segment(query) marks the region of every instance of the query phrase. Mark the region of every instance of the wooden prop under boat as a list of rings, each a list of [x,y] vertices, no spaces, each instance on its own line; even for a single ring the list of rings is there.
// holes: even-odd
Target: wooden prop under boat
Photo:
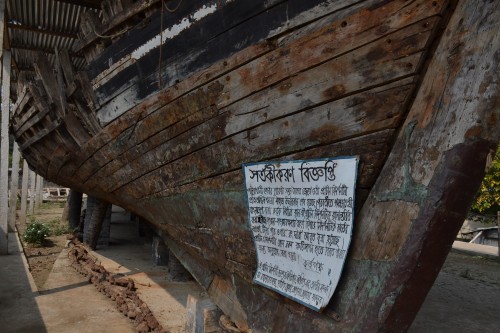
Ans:
[[[500,132],[498,75],[500,10],[498,1],[376,1],[291,1],[179,1],[174,9],[172,2],[107,0],[101,18],[89,11],[82,20],[80,50],[89,62],[88,70],[75,74],[66,50],[57,52],[56,73],[42,56],[36,64],[37,79],[20,86],[10,128],[31,168],[46,179],[124,207],[146,219],[156,228],[176,256],[208,292],[211,298],[243,331],[264,332],[335,332],[404,331],[409,327],[441,267],[483,177],[487,156],[496,150]],[[359,159],[352,241],[339,284],[328,305],[319,313],[251,282],[256,269],[256,252],[248,221],[242,163],[328,158],[355,154]]]

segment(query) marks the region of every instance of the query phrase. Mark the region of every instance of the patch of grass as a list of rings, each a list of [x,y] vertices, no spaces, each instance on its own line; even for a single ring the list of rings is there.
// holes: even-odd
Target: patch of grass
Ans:
[[[48,222],[47,223],[47,224],[50,230],[50,235],[53,236],[58,236],[66,234],[71,233],[71,231],[67,223],[62,222],[60,219],[54,219]]]
[[[64,208],[65,204],[65,202],[56,202],[48,201],[40,204],[40,209],[47,209],[60,208]]]

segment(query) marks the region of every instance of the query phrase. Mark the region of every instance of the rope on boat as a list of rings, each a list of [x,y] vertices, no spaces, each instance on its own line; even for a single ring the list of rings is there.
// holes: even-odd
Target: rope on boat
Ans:
[[[174,9],[170,9],[165,3],[165,8],[171,13],[173,13],[178,10],[178,9],[183,1],[184,0],[180,0],[177,5]],[[162,5],[163,7],[164,0],[162,0]]]
[[[131,30],[136,28],[140,26],[144,22],[140,22],[135,25],[130,27],[127,27],[123,29],[123,30],[114,34],[110,35],[102,35],[98,33],[95,29],[95,27],[92,28],[94,34],[99,37],[105,39],[112,39],[116,37],[118,37],[126,33]]]
[[[158,88],[161,89],[162,87],[162,71],[163,67],[162,62],[162,50],[164,41],[163,40],[163,18],[165,9],[171,13],[172,13],[176,12],[179,8],[183,1],[184,0],[180,0],[177,4],[173,9],[169,8],[167,4],[166,5],[165,0],[161,0],[162,5],[161,12],[160,33],[160,42],[159,59],[159,63],[158,68],[159,66],[158,79]]]
[[[102,35],[97,32],[96,33],[95,27],[93,27],[93,31],[95,35],[101,38],[105,39],[109,38],[112,39],[116,37],[120,36],[132,29],[136,27],[136,26],[132,27],[128,27],[121,31],[115,34],[111,35]]]

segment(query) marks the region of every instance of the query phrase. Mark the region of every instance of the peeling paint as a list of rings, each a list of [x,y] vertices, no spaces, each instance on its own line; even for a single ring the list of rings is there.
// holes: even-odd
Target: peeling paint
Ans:
[[[177,36],[183,31],[189,28],[196,22],[214,13],[218,7],[216,3],[210,6],[205,5],[192,14],[187,17],[182,18],[179,23],[165,29],[153,38],[149,40],[126,56],[111,65],[109,69],[103,71],[96,79],[92,81],[93,88],[96,89],[105,83],[120,71],[122,71],[130,66],[138,60],[156,48],[162,45],[166,40],[171,39]],[[113,76],[108,75],[113,73]]]

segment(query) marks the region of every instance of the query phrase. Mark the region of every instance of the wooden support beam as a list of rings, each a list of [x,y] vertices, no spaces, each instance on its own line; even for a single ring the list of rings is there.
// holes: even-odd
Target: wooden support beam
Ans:
[[[75,230],[78,228],[80,221],[81,212],[82,204],[82,193],[74,190],[71,190],[69,194],[68,200],[69,210],[69,217],[68,215],[69,221],[69,226],[71,230]]]
[[[56,56],[60,64],[61,69],[65,80],[67,86],[75,80],[75,76],[69,53],[66,49],[62,49],[60,50],[56,50]]]
[[[99,27],[95,26],[95,22],[89,22],[88,27],[92,26],[91,28],[85,36],[81,43],[77,48],[77,50],[81,50],[93,44],[97,39],[101,39],[103,38],[98,36],[107,36],[112,35],[113,29],[117,28],[136,15],[157,4],[160,0],[146,0],[148,1],[137,2],[119,14],[111,18],[111,20],[103,27]]]
[[[16,215],[17,207],[17,194],[18,190],[19,170],[19,163],[20,155],[19,148],[17,142],[14,142],[12,156],[12,162],[10,188],[9,213],[8,223],[9,227],[9,232],[14,232],[15,230]]]
[[[185,332],[188,333],[212,333],[227,332],[219,326],[219,319],[221,315],[223,315],[222,311],[212,302],[210,298],[204,298],[197,295],[188,295],[186,310],[187,314]]]
[[[95,250],[99,239],[104,221],[106,217],[109,204],[102,200],[89,196],[87,199],[87,209],[85,217],[84,228],[84,242],[88,244],[91,249]]]
[[[491,149],[495,150],[500,138],[498,75],[492,74],[499,72],[498,51],[500,44],[498,25],[500,18],[500,2],[475,0],[459,2],[436,50],[395,145],[357,218],[357,231],[350,248],[351,269],[358,263],[371,263],[384,267],[377,276],[379,283],[376,294],[366,278],[364,287],[355,288],[357,300],[366,300],[365,305],[355,318],[363,322],[363,317],[375,319],[358,326],[357,331],[406,331],[431,287],[466,216],[483,177],[487,158]],[[343,290],[350,290],[356,283],[348,280]]]
[[[7,24],[7,28],[20,30],[37,33],[53,36],[75,39],[77,39],[78,38],[77,33],[62,32],[45,29],[40,28],[36,27],[32,27],[27,25],[10,23],[8,22]]]
[[[38,209],[39,209],[43,200],[42,195],[43,189],[43,185],[44,181],[42,176],[38,175],[37,174],[36,181],[36,189],[35,208]]]
[[[6,190],[8,187],[8,170],[9,148],[9,134],[8,130],[9,124],[10,88],[10,78],[11,56],[11,52],[3,49],[0,52],[0,57],[2,61],[1,102],[1,107],[0,150],[0,190],[0,217],[0,254],[8,254],[8,193]],[[3,45],[5,0],[0,0],[0,45]]]
[[[10,44],[11,49],[16,49],[30,51],[37,52],[41,52],[47,54],[55,54],[55,51],[51,49],[42,49],[39,47],[28,45],[14,44]],[[81,54],[75,53],[70,53],[71,58],[84,58]]]
[[[29,169],[27,161],[24,158],[23,165],[22,185],[21,200],[21,208],[19,220],[21,224],[25,223],[26,221],[27,205],[28,183],[30,170]]]
[[[29,195],[30,199],[29,206],[29,215],[33,215],[34,213],[34,203],[35,199],[36,179],[36,173],[33,171],[31,171],[30,174],[30,191]]]
[[[94,9],[100,9],[100,5],[101,1],[99,0],[82,0],[84,1],[78,0],[55,0],[62,3],[77,5]]]

